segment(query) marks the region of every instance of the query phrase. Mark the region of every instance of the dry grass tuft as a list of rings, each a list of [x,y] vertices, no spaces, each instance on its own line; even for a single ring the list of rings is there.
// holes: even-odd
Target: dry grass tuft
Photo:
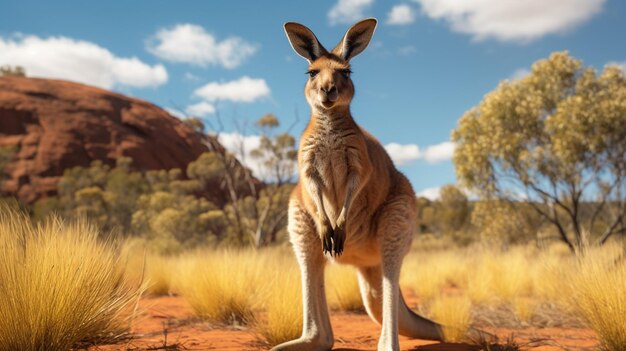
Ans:
[[[513,299],[512,305],[515,315],[520,322],[525,323],[530,323],[535,311],[537,304],[537,300],[532,298],[526,297],[518,297]]]
[[[466,296],[441,296],[433,300],[430,306],[430,316],[436,321],[443,325],[444,340],[448,342],[461,342],[466,340],[466,336],[468,332],[471,320],[471,302]]]
[[[145,278],[147,289],[147,293],[157,296],[168,295],[172,294],[174,287],[174,283],[173,283],[176,273],[176,259],[172,257],[158,255],[156,254],[147,254],[145,258]]]
[[[626,265],[623,261],[616,264],[614,257],[603,252],[595,252],[580,260],[573,273],[566,278],[563,294],[566,304],[585,318],[589,326],[598,334],[603,349],[613,351],[626,351],[626,293]]]
[[[212,322],[236,325],[246,325],[255,321],[255,309],[259,307],[259,288],[263,283],[264,272],[266,268],[259,253],[252,250],[208,250],[199,252],[180,259],[178,266],[179,272],[176,284],[181,294],[190,304],[198,316]]]
[[[135,281],[145,284],[145,292],[151,295],[156,296],[171,295],[174,291],[174,281],[176,276],[177,258],[172,256],[166,256],[150,252],[148,250],[143,242],[136,240],[128,240],[123,247],[124,256],[128,257],[128,262],[127,267],[128,275]]]
[[[297,338],[301,335],[303,319],[302,304],[301,287],[299,270],[294,258],[290,255],[284,254],[273,260],[269,260],[265,262],[268,272],[268,279],[264,284],[265,289],[263,299],[263,307],[266,312],[265,319],[256,323],[255,329],[269,344],[274,345]]]
[[[347,311],[365,311],[360,293],[356,271],[354,267],[336,264],[330,264],[326,269],[326,278],[325,282],[328,299],[329,308]]]
[[[0,213],[0,302],[0,345],[3,350],[35,350],[66,351],[80,343],[90,343],[100,340],[112,341],[127,332],[141,289],[128,283],[125,276],[125,269],[116,246],[99,241],[97,229],[83,222],[68,224],[53,218],[35,227],[26,216],[1,208]]]
[[[445,287],[464,287],[467,285],[468,273],[468,265],[463,258],[463,254],[458,252],[446,251],[438,251],[434,252],[413,252],[407,256],[403,264],[401,280],[402,285],[410,288],[421,298],[425,300],[430,300],[440,295]]]

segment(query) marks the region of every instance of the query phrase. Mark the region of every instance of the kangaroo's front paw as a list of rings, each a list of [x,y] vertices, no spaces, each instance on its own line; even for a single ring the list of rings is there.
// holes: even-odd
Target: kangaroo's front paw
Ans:
[[[325,222],[320,225],[319,235],[322,241],[324,255],[325,254],[329,252],[332,252],[333,247],[333,243],[332,239],[334,236],[334,231],[330,223],[331,222]]]
[[[343,252],[346,235],[345,228],[345,221],[342,221],[337,223],[337,225],[334,229],[333,242],[333,254],[336,256],[340,256]]]

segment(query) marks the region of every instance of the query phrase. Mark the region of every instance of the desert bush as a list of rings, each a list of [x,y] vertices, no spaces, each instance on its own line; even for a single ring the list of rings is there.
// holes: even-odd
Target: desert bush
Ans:
[[[440,195],[439,200],[437,203],[436,220],[440,229],[445,233],[452,233],[463,229],[467,222],[470,212],[470,206],[467,196],[458,188],[451,184],[443,186],[440,190]]]
[[[66,223],[54,218],[34,226],[27,217],[12,211],[0,211],[0,321],[0,348],[8,350],[37,350],[66,351],[80,343],[90,343],[104,339],[110,341],[120,337],[129,329],[134,307],[142,289],[127,282],[124,267],[117,248],[113,244],[99,241],[95,228],[83,222]]]
[[[100,228],[102,233],[107,234],[113,230],[129,235],[132,215],[137,208],[137,200],[141,194],[146,194],[149,190],[148,184],[142,174],[131,170],[131,159],[123,157],[117,160],[115,167],[111,167],[99,161],[95,161],[88,167],[75,167],[65,170],[58,184],[58,197],[43,200],[35,206],[37,218],[44,218],[52,213],[57,213],[66,219],[86,218]]]
[[[536,212],[525,203],[521,202],[517,203],[497,200],[483,200],[475,203],[471,216],[471,223],[474,229],[478,234],[481,242],[494,245],[507,246],[511,244],[524,244],[536,239],[543,221]]]
[[[153,193],[140,196],[138,200],[138,209],[132,214],[132,227],[134,232],[139,233],[144,237],[152,250],[160,253],[169,254],[176,253],[186,249],[207,246],[216,242],[225,229],[224,213],[207,200],[203,198],[198,198],[191,195],[182,195],[171,192],[158,191]]]
[[[26,73],[25,69],[21,66],[2,65],[4,66],[0,66],[0,77],[7,76],[25,77]]]

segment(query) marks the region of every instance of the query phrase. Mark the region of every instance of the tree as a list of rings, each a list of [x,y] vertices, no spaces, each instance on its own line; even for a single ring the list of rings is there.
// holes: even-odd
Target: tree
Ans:
[[[205,127],[204,123],[201,118],[195,117],[189,117],[182,120],[184,124],[185,124],[192,128],[195,132],[203,134],[205,131]]]
[[[26,73],[23,67],[19,66],[14,66],[6,65],[0,67],[0,77],[5,76],[12,76],[25,77]]]
[[[483,242],[489,242],[504,245],[519,243],[526,243],[533,239],[537,239],[537,234],[544,222],[540,216],[526,203],[518,203],[496,199],[479,201],[475,202],[471,215],[471,224],[477,230],[480,237]]]
[[[439,229],[446,233],[452,233],[461,230],[466,225],[470,210],[468,198],[465,194],[454,185],[449,184],[444,186],[440,189],[440,197],[437,204],[436,215]]]
[[[47,207],[46,211],[51,211],[55,210],[69,217],[78,216],[86,217],[100,226],[106,232],[113,230],[118,230],[126,235],[130,233],[133,212],[137,209],[137,201],[141,195],[146,193],[150,190],[147,182],[142,174],[131,170],[131,158],[122,157],[116,160],[116,166],[112,168],[98,160],[92,162],[89,168],[74,167],[65,171],[58,184],[58,200],[52,200],[59,208],[52,207],[42,203],[38,212],[42,212],[41,207]],[[37,215],[46,216],[45,212]]]
[[[565,52],[559,52],[533,64],[531,74],[519,80],[502,82],[495,90],[486,95],[479,105],[466,112],[451,136],[457,145],[454,156],[456,172],[462,184],[474,190],[484,199],[496,199],[514,201],[524,200],[556,228],[561,239],[572,251],[580,253],[593,241],[597,244],[604,244],[611,235],[626,232],[626,82],[626,78],[620,68],[608,66],[599,75],[591,68],[582,68],[582,63]]]
[[[259,162],[260,167],[259,172],[266,184],[261,187],[249,168],[245,167],[248,151],[242,137],[233,153],[221,149],[213,143],[207,143],[211,152],[205,157],[189,165],[187,172],[192,179],[197,179],[206,184],[211,178],[219,177],[229,196],[229,202],[225,209],[226,219],[233,230],[240,244],[251,243],[258,247],[277,240],[280,234],[285,229],[288,198],[293,185],[292,182],[295,171],[297,154],[294,137],[287,132],[280,133],[276,132],[280,125],[278,118],[272,114],[265,114],[256,123],[260,142],[258,147],[250,151],[250,157]],[[221,129],[213,130],[214,138],[219,139]],[[216,113],[217,121],[221,124],[218,113]]]
[[[433,201],[425,197],[421,196],[417,198],[417,217],[418,233],[430,233],[434,232],[435,228],[435,207]]]
[[[260,146],[251,151],[252,157],[261,161],[263,166],[262,170],[265,174],[260,175],[263,178],[279,185],[292,181],[295,173],[297,154],[295,138],[287,132],[277,133],[274,130],[280,126],[278,118],[272,114],[266,114],[259,119],[256,124],[260,131]]]

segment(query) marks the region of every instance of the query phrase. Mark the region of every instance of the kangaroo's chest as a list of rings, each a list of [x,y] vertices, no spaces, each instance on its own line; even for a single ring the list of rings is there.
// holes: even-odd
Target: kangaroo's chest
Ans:
[[[312,148],[313,156],[313,165],[317,171],[324,179],[326,183],[334,182],[335,183],[341,183],[339,178],[343,178],[347,172],[348,156],[346,149],[345,140],[335,133],[329,133],[329,134],[321,136],[316,139]]]
[[[327,213],[332,221],[338,214],[346,193],[350,154],[347,151],[350,146],[345,143],[349,142],[342,137],[341,133],[336,133],[330,132],[311,136],[309,147],[307,147],[307,159],[311,172],[306,172],[313,178],[318,178],[309,180],[319,183]]]

